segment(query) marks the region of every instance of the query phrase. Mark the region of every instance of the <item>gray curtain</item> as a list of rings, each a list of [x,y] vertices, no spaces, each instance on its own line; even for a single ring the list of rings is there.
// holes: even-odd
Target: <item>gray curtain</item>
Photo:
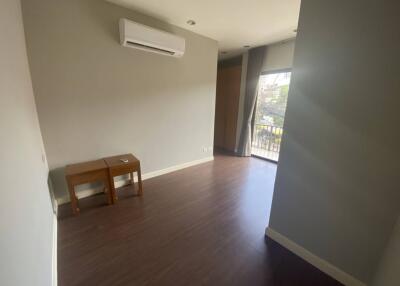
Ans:
[[[244,101],[243,116],[243,121],[237,152],[237,156],[251,156],[251,145],[253,129],[253,121],[256,103],[258,87],[259,78],[261,74],[264,60],[267,49],[265,45],[261,47],[256,48],[249,50],[248,60],[246,80],[245,97]]]

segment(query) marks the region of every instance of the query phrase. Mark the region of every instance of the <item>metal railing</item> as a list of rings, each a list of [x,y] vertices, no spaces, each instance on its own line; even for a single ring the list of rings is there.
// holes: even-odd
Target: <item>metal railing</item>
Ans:
[[[283,131],[283,128],[264,124],[254,124],[254,130],[252,144],[252,151],[253,155],[259,156],[276,161],[278,160]]]

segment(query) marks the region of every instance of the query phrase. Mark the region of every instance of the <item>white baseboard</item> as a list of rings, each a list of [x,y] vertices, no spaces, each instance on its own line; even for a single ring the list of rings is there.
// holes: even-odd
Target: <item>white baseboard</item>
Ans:
[[[269,227],[267,227],[265,232],[267,236],[275,241],[295,254],[314,266],[323,272],[335,279],[341,283],[347,286],[366,286],[366,284],[360,281],[349,274],[345,272],[323,259],[317,256],[301,246],[297,244],[278,232],[274,230]]]
[[[57,266],[57,246],[58,242],[57,238],[58,232],[58,224],[56,215],[53,215],[53,239],[52,244],[53,242],[52,249],[52,286],[56,286],[58,285]]]
[[[142,180],[144,180],[159,176],[165,174],[180,170],[189,167],[193,166],[214,160],[213,156],[208,157],[173,166],[163,169],[147,173],[142,175]],[[79,199],[91,196],[101,192],[104,190],[101,188],[93,188],[89,189],[83,190],[76,194]],[[60,205],[70,202],[70,196],[65,196],[63,197],[57,198],[57,204]],[[129,180],[120,180],[115,182],[115,187],[118,188],[129,184]],[[135,174],[135,181],[137,181],[137,177]]]

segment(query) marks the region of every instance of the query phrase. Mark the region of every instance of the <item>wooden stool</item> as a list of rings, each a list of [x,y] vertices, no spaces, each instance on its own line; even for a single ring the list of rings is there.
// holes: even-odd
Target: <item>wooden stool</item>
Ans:
[[[131,154],[126,154],[104,158],[104,160],[108,168],[110,181],[110,185],[112,190],[113,198],[114,203],[117,199],[114,182],[114,177],[123,175],[130,174],[130,179],[133,186],[134,186],[134,178],[133,173],[137,171],[138,177],[139,192],[138,190],[139,197],[143,195],[142,183],[141,174],[140,161],[135,157]]]
[[[110,181],[108,169],[106,163],[102,160],[94,160],[96,161],[91,161],[77,164],[67,165],[65,171],[71,202],[72,210],[75,215],[79,214],[80,210],[78,206],[78,201],[77,197],[75,193],[75,186],[77,185],[89,183],[97,181],[103,182],[105,187],[104,190],[107,196],[107,200],[109,204],[113,204],[113,196],[112,192],[113,190],[110,185]]]

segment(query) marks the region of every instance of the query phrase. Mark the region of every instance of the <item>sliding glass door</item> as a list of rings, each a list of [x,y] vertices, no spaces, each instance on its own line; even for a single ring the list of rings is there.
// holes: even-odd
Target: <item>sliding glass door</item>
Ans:
[[[254,122],[252,146],[252,155],[268,159],[274,161],[278,161],[281,141],[283,132],[283,125],[287,102],[291,73],[290,71],[283,71],[279,72],[276,72],[264,74],[260,76],[259,83],[257,101]]]

